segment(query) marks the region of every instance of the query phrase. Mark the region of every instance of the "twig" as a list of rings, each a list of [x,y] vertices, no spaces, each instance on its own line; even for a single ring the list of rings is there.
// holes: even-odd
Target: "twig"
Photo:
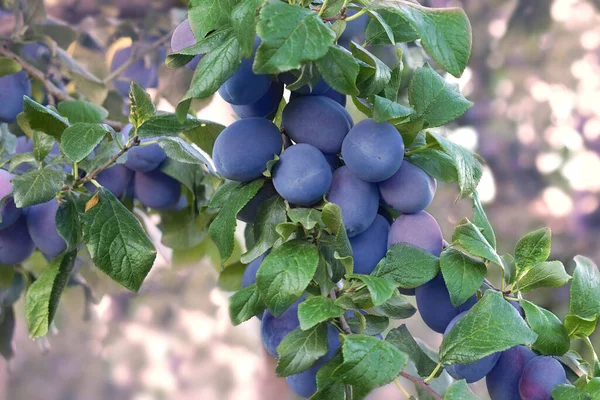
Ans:
[[[405,372],[401,372],[400,375],[401,376],[406,379],[412,382],[426,391],[434,398],[437,400],[443,400],[443,397],[441,396],[436,392],[426,383],[422,380]]]
[[[339,319],[342,330],[347,334],[352,334],[352,332],[343,314]],[[337,297],[335,292],[335,288],[333,288],[330,293],[330,298],[334,300],[336,300]]]
[[[90,173],[83,177],[77,180],[73,187],[81,186],[90,181],[94,180],[99,173],[106,169],[116,161],[120,157],[132,148],[137,146],[141,143],[138,137],[134,136],[133,140],[126,144],[122,149],[103,164]]]
[[[106,84],[110,83],[126,70],[128,68],[147,54],[155,50],[170,39],[173,35],[174,29],[168,33],[160,38],[149,46],[143,49],[143,51],[137,52],[132,51],[130,58],[123,64],[106,77],[104,78],[103,83]]]

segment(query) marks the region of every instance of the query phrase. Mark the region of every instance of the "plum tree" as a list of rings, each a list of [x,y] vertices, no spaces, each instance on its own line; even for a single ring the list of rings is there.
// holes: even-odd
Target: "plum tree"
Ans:
[[[295,205],[308,206],[320,200],[325,194],[330,187],[332,182],[332,175],[331,168],[323,154],[315,147],[308,144],[297,144],[285,150],[282,154],[279,160],[273,169],[273,183],[278,193],[286,200]]]
[[[537,356],[526,363],[519,381],[519,390],[522,400],[548,400],[552,399],[551,391],[556,385],[568,383],[565,371],[561,363],[554,358],[549,356]]]
[[[251,104],[245,105],[232,105],[233,111],[241,118],[246,118],[259,117],[266,118],[274,114],[277,110],[283,96],[283,84],[274,81],[267,92],[260,98]]]
[[[248,202],[237,215],[237,219],[244,222],[251,223],[253,222],[262,203],[267,199],[277,193],[271,181],[267,181],[263,186],[258,192],[255,197]]]
[[[391,226],[390,233],[388,237],[388,247],[396,243],[405,243],[419,247],[427,251],[436,256],[440,256],[443,246],[443,238],[441,230],[436,220],[427,212],[423,211],[415,214],[403,214],[398,217]]]
[[[217,171],[225,178],[238,181],[249,181],[260,177],[265,170],[268,162],[281,153],[282,139],[280,132],[276,125],[265,118],[248,118],[237,121],[226,128],[216,139],[213,150],[213,158]]]
[[[177,52],[195,44],[196,43],[196,39],[191,29],[188,19],[184,19],[175,29],[171,38],[171,48],[173,52]],[[201,55],[197,55],[186,65],[188,68],[194,70],[196,68],[202,57]]]
[[[14,224],[5,228],[0,230],[0,264],[9,265],[13,265],[22,263],[30,257],[35,249],[35,245],[28,232],[26,220],[25,216],[22,215]]]
[[[256,275],[259,268],[262,262],[267,254],[266,253],[249,263],[244,271],[242,278],[242,288],[245,288],[255,283],[256,283]]]
[[[474,295],[461,305],[457,307],[453,306],[451,302],[449,293],[441,273],[432,280],[420,286],[415,289],[416,300],[419,312],[423,320],[427,326],[436,332],[440,333],[444,333],[446,329],[454,318],[463,312],[469,310],[477,301],[477,297]]]
[[[340,346],[341,342],[340,341],[339,332],[335,327],[330,324],[327,324],[327,335],[328,353],[319,359],[309,368],[301,373],[289,376],[286,379],[288,385],[292,391],[299,396],[307,398],[311,397],[317,390],[317,383],[316,376],[321,366],[331,359],[336,351]]]
[[[327,200],[338,205],[341,209],[344,225],[349,237],[355,236],[363,232],[372,224],[376,217],[379,206],[379,196],[376,184],[364,181],[357,177],[346,165],[334,171],[331,187],[327,196]]]
[[[295,302],[278,317],[273,316],[269,311],[265,311],[262,318],[261,327],[261,336],[263,344],[268,353],[275,357],[278,357],[277,348],[285,336],[295,329],[299,327],[298,311],[298,307],[301,302],[304,301],[304,297]]]
[[[135,197],[146,207],[158,210],[167,210],[176,207],[180,199],[181,193],[181,184],[176,180],[158,169],[148,172],[134,172],[134,189]]]
[[[390,228],[389,222],[382,216],[378,214],[372,224],[362,233],[355,236],[350,239],[354,262],[354,273],[369,275],[374,269],[379,261],[386,256],[387,248],[387,240]]]
[[[0,122],[9,123],[15,122],[18,114],[23,111],[23,96],[31,96],[31,84],[28,76],[25,71],[19,71],[19,72],[0,77],[0,86],[2,89],[0,92],[0,101],[2,105],[0,108]]]
[[[22,214],[22,209],[17,208],[14,202],[14,198],[12,195],[13,185],[11,181],[14,177],[14,175],[4,170],[0,169],[0,215],[1,219],[0,224],[0,229],[2,229],[13,224]]]
[[[379,188],[382,200],[389,206],[395,210],[407,214],[411,214],[418,213],[427,208],[432,201],[435,194],[437,185],[435,180],[421,169],[406,161],[404,161],[396,173],[388,179],[379,183]]]
[[[55,258],[66,250],[67,246],[64,240],[58,233],[55,219],[59,204],[55,198],[50,201],[29,207],[27,211],[27,227],[32,240],[42,253],[50,258]]]
[[[370,182],[381,182],[393,176],[401,166],[404,155],[404,142],[397,129],[389,122],[377,123],[372,119],[365,119],[354,126],[345,138],[342,145],[342,156],[349,169],[361,179]]]
[[[502,352],[495,366],[486,376],[486,384],[491,400],[522,400],[519,391],[519,381],[526,363],[537,356],[532,350],[524,346],[517,346]]]
[[[447,367],[446,370],[456,380],[465,379],[467,383],[471,383],[479,381],[489,373],[496,364],[501,354],[502,353],[494,353],[484,357],[477,361],[466,364],[454,364]],[[465,316],[468,313],[465,311],[454,317],[447,327],[444,332],[444,336],[449,333],[457,322]]]
[[[314,146],[324,153],[339,153],[341,149],[343,140],[348,133],[352,126],[351,118],[345,109],[328,97],[322,96],[303,96],[292,99],[283,111],[282,119],[287,133],[296,143],[307,143]]]

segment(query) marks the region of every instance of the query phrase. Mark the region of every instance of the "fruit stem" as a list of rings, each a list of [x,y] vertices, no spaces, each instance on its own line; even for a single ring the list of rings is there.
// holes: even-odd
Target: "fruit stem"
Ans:
[[[352,334],[352,332],[343,314],[339,318],[341,329],[347,334]],[[330,293],[330,298],[334,300],[338,299],[335,292],[335,288],[333,288]]]
[[[416,377],[402,371],[399,375],[406,379],[412,382],[426,391],[434,398],[437,400],[443,400],[443,397],[441,396],[436,392],[424,381]]]
[[[318,14],[318,17],[321,17],[327,6],[327,4],[329,0],[323,0],[323,1],[322,5]]]
[[[355,14],[351,16],[345,18],[345,21],[348,22],[349,22],[358,18],[367,12],[367,11],[364,7],[362,10]]]
[[[411,395],[401,384],[398,379],[397,377],[395,380],[394,378],[394,383],[407,399],[410,399]]]
[[[432,372],[424,381],[426,384],[434,378],[437,374],[442,366],[442,364],[440,361],[436,366]]]

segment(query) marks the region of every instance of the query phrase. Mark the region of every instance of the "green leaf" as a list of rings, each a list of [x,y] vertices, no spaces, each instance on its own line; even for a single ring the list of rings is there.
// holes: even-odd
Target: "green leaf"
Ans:
[[[386,336],[385,340],[394,346],[399,350],[409,356],[410,360],[413,361],[417,369],[419,376],[428,377],[433,372],[437,365],[437,363],[428,356],[422,349],[413,337],[406,326],[407,325],[402,325],[399,327],[391,330]]]
[[[428,149],[409,155],[406,160],[423,170],[438,181],[449,182],[458,182],[458,177],[453,158],[447,154],[443,150],[435,149]],[[398,127],[402,131],[402,128]]]
[[[300,225],[307,230],[311,230],[317,226],[322,225],[321,216],[319,211],[313,208],[293,208],[288,211],[288,215],[291,221]]]
[[[79,162],[84,159],[97,147],[107,134],[107,130],[102,125],[94,123],[76,123],[63,131],[63,136],[60,145],[62,152],[71,160],[75,162]]]
[[[417,33],[411,26],[406,18],[397,13],[385,10],[381,10],[379,13],[380,18],[385,22],[392,31],[394,40],[397,43],[410,42],[419,39],[419,35]],[[365,40],[368,45],[382,45],[395,44],[390,41],[389,36],[382,24],[376,19],[370,19],[370,20],[365,32]]]
[[[229,307],[230,319],[234,325],[238,325],[261,313],[265,310],[265,306],[260,297],[256,284],[253,284],[235,293],[229,300]]]
[[[469,387],[464,379],[452,384],[448,389],[444,395],[443,400],[481,400],[481,398],[477,396],[470,391]]]
[[[519,275],[524,273],[538,264],[547,260],[550,254],[551,246],[551,232],[549,228],[545,228],[527,234],[520,239],[515,246],[515,261]]]
[[[589,318],[594,317],[600,314],[600,273],[593,261],[588,258],[581,256],[574,257],[575,267],[571,287],[569,313],[584,318]]]
[[[515,261],[513,257],[509,253],[501,256],[504,272],[504,279],[507,284],[512,284],[516,278],[517,271]]]
[[[552,261],[550,262],[543,262],[538,264],[529,270],[517,280],[517,281],[513,286],[513,292],[527,292],[537,288],[552,288],[562,286],[570,280],[571,278],[566,272],[563,264],[559,261]]]
[[[35,158],[38,162],[42,162],[48,155],[56,142],[54,138],[39,131],[33,131],[33,153]],[[13,164],[11,160],[11,168]]]
[[[598,315],[591,317],[584,318],[574,314],[570,314],[565,317],[564,324],[566,331],[567,329],[568,336],[572,339],[582,338],[591,336],[595,330],[597,326],[598,319]]]
[[[381,260],[371,275],[384,278],[394,282],[403,288],[415,288],[428,282],[436,276],[440,269],[440,263],[439,259],[421,248],[404,243],[399,243],[391,246],[388,251],[385,258]]]
[[[0,354],[8,361],[13,358],[15,353],[14,336],[16,324],[14,312],[14,308],[10,305],[9,307],[5,307],[0,310]]]
[[[153,265],[156,255],[156,250],[150,239],[135,216],[108,190],[101,187],[87,204],[85,212],[81,217],[85,244],[95,265],[115,281],[131,291],[137,292]]]
[[[242,58],[241,49],[235,35],[223,40],[219,47],[216,48],[203,57],[195,70],[190,87],[186,94],[180,103],[180,105],[187,100],[195,98],[200,99],[206,98],[215,93],[222,84],[236,72],[241,64]]]
[[[24,96],[23,103],[23,111],[24,119],[31,129],[40,131],[53,137],[60,142],[62,134],[69,124],[64,118],[51,109],[43,106],[26,96]]]
[[[322,233],[318,243],[320,251],[331,265],[334,272],[334,281],[338,281],[343,275],[343,270],[347,274],[352,273],[354,264],[352,256],[352,250],[343,222],[341,210],[335,203],[327,203],[323,208],[321,215],[321,220],[331,235],[327,235]],[[342,271],[341,275],[336,273]]]
[[[358,95],[359,91],[356,85],[356,80],[359,73],[359,64],[350,52],[341,46],[335,45],[331,45],[325,56],[317,60],[316,64],[325,82],[335,90],[343,94]]]
[[[242,279],[245,268],[246,270],[246,265],[240,262],[227,266],[220,274],[217,283],[218,287],[223,290],[232,292],[237,291],[242,289]]]
[[[63,187],[66,175],[66,173],[48,167],[30,171],[25,174],[16,177],[12,180],[13,186],[13,191],[15,203],[18,208],[22,208],[46,202],[54,198]]]
[[[212,152],[214,144],[218,136],[226,128],[223,125],[209,121],[198,120],[201,122],[200,126],[193,128],[182,133],[193,143],[208,154],[212,156]]]
[[[461,220],[454,230],[452,239],[453,243],[458,243],[470,254],[493,262],[499,265],[503,265],[501,259],[492,246],[482,234],[478,227],[465,218],[466,219]]]
[[[403,74],[404,70],[404,66],[402,58],[403,56],[403,51],[399,48],[394,48],[395,52],[398,59],[398,61],[392,70],[391,78],[388,84],[384,89],[383,94],[386,99],[396,102],[398,101],[399,94],[402,83]]]
[[[240,45],[243,57],[251,58],[254,51],[254,39],[256,35],[256,12],[261,3],[256,0],[241,0],[233,9],[231,15],[231,21],[234,31],[234,33]]]
[[[374,306],[378,306],[383,304],[390,299],[396,290],[397,284],[393,281],[381,277],[359,274],[348,274],[347,279],[356,279],[362,281],[367,287],[371,295],[372,301]]]
[[[136,82],[132,80],[129,95],[130,106],[129,117],[129,122],[137,129],[156,114],[156,109],[149,94]]]
[[[319,260],[318,248],[313,244],[302,240],[295,240],[286,243],[272,250],[265,258],[261,264],[257,273],[257,283],[261,296],[265,302],[269,311],[275,316],[279,316],[293,304],[296,300],[300,298],[315,274]]]
[[[417,69],[411,79],[408,91],[408,97],[410,105],[415,111],[411,120],[423,119],[426,123],[427,127],[439,127],[457,119],[465,113],[473,104],[464,97],[460,92],[457,86],[452,86],[445,82],[444,78],[428,65]]]
[[[496,248],[496,239],[494,231],[492,226],[484,210],[480,200],[477,192],[475,191],[472,195],[474,215],[473,217],[475,225],[480,228],[481,232],[488,242],[493,248]]]
[[[278,225],[287,221],[286,212],[285,200],[279,196],[272,196],[261,204],[257,213],[253,226],[255,242],[253,246],[245,253],[241,256],[241,261],[247,264],[258,258],[277,243],[281,239],[276,230]]]
[[[80,211],[73,195],[68,194],[63,196],[60,203],[55,216],[56,229],[59,235],[65,240],[68,250],[76,249],[83,240],[83,234],[80,219]]]
[[[190,0],[189,5],[188,16],[191,28],[196,38],[203,38],[211,31],[222,28],[224,26],[229,25],[231,12],[239,0]]]
[[[405,18],[420,37],[423,46],[429,55],[447,71],[458,78],[466,67],[470,57],[472,43],[471,28],[469,20],[465,12],[459,8],[445,8],[441,9],[427,8],[408,1],[382,0],[372,0],[371,9],[384,9],[401,14]]]
[[[440,350],[440,360],[445,364],[465,364],[473,362],[494,353],[506,350],[515,346],[533,344],[537,339],[537,335],[528,327],[515,308],[506,301],[501,293],[489,290],[462,319],[458,321],[451,331],[444,338]]]
[[[275,371],[277,375],[283,377],[297,374],[306,370],[317,360],[325,355],[328,351],[327,328],[326,324],[319,324],[306,330],[296,329],[285,336],[277,348],[277,352],[279,357]]]
[[[583,392],[579,389],[572,385],[565,384],[561,384],[556,386],[552,389],[552,400],[592,400],[592,397],[587,393]]]
[[[590,380],[585,387],[585,391],[594,397],[591,398],[598,398],[593,396],[596,396],[600,396],[600,378],[598,377],[597,377]]]
[[[214,123],[196,119],[191,117],[187,117],[180,122],[175,114],[158,112],[159,113],[145,121],[138,130],[138,135],[142,138],[150,138],[166,136],[176,136],[183,132],[187,132],[194,129],[204,127],[208,124],[214,124]]]
[[[357,82],[357,86],[360,92],[360,97],[366,98],[370,96],[378,94],[382,92],[391,80],[391,69],[382,61],[367,50],[354,42],[351,42],[351,47],[352,53],[357,60],[358,58],[360,67]]]
[[[383,304],[377,307],[374,307],[374,309],[377,313],[382,314],[390,318],[395,319],[406,319],[411,317],[416,313],[416,309],[405,297],[401,295],[395,290],[391,298]]]
[[[408,107],[404,106],[396,102],[380,96],[374,96],[373,117],[376,123],[380,123],[388,121],[392,123],[396,121],[403,120],[410,116],[415,111]]]
[[[182,163],[202,165],[202,164],[206,165],[211,171],[212,169],[211,164],[207,157],[181,138],[177,137],[162,137],[157,140],[159,145],[169,158]]]
[[[345,383],[353,385],[353,394],[359,398],[363,397],[373,389],[386,384],[394,380],[408,362],[408,356],[389,343],[374,337],[363,335],[349,335],[343,337],[342,351],[344,362],[333,372],[333,377],[339,379]]]
[[[306,330],[316,325],[333,318],[338,318],[343,314],[344,310],[334,304],[334,300],[326,297],[319,296],[315,296],[309,298],[301,303],[298,308],[298,316],[300,323],[300,327],[302,330]]]
[[[20,64],[16,61],[8,57],[0,57],[0,77],[2,77],[8,75],[14,74],[22,70],[22,68]]]
[[[56,259],[45,268],[37,279],[29,288],[26,295],[25,311],[28,330],[31,338],[41,337],[46,335],[53,320],[56,313],[62,292],[66,286],[70,275],[73,269],[77,253],[76,251],[72,251]]]
[[[450,296],[451,302],[456,308],[469,299],[472,295],[476,293],[486,277],[487,271],[486,265],[482,262],[472,258],[457,250],[450,248],[441,253],[440,257],[441,271]]]
[[[335,39],[335,34],[317,15],[314,11],[280,2],[273,2],[263,7],[260,13],[259,22],[257,27],[258,33],[262,41],[256,54],[253,69],[256,74],[273,74],[299,68],[309,61],[315,61],[325,56]]]
[[[165,63],[168,68],[177,68],[182,67],[189,63],[196,55],[205,54],[210,52],[220,46],[222,42],[231,36],[233,32],[232,27],[225,27],[211,33],[207,36],[192,45],[177,52],[172,53],[167,56]]]
[[[58,110],[59,114],[68,119],[69,123],[100,123],[110,115],[107,110],[100,106],[90,102],[82,100],[70,100],[68,101],[64,101],[58,104]]]
[[[321,367],[317,373],[317,391],[311,398],[311,400],[345,400],[345,390],[346,386],[338,378],[334,377],[334,372],[343,364],[343,356],[341,351],[337,351],[332,358]]]
[[[259,179],[241,186],[238,182],[226,183],[220,188],[220,192],[216,192],[209,205],[209,208],[215,208],[222,207],[218,215],[209,227],[209,235],[218,248],[221,258],[221,263],[224,264],[232,254],[234,245],[234,237],[236,225],[236,217],[239,212],[256,194],[264,184],[264,180]],[[221,196],[225,197],[228,201],[221,203],[222,199]]]
[[[528,301],[524,300],[520,302],[525,312],[527,321],[532,330],[539,336],[534,344],[534,348],[545,355],[549,355],[560,356],[565,354],[570,348],[570,341],[566,330],[561,321],[551,312]]]
[[[368,314],[364,315],[359,312],[356,313],[354,318],[347,319],[347,323],[353,332],[370,336],[375,336],[380,334],[386,330],[389,326],[389,318],[385,316],[373,315]]]

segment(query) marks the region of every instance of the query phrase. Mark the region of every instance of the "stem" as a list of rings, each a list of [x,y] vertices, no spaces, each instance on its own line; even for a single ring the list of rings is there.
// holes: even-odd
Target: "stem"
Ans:
[[[443,397],[441,396],[436,392],[424,381],[407,373],[401,371],[400,376],[412,382],[426,391],[434,398],[437,400],[443,400]]]
[[[347,22],[349,22],[358,18],[367,12],[367,10],[363,8],[362,10],[355,14],[349,17],[346,17],[345,20]]]
[[[129,150],[134,147],[138,146],[140,143],[140,139],[134,136],[133,140],[129,140],[127,144],[118,153],[114,155],[102,165],[84,177],[80,179],[78,179],[74,185],[74,187],[82,186],[86,183],[95,179],[99,173],[111,166],[115,161]]]
[[[484,278],[484,284],[485,284],[492,289],[496,291],[502,291],[496,287],[486,278],[485,280]]]
[[[128,60],[105,78],[102,83],[107,84],[111,82],[115,79],[128,68],[146,55],[150,53],[155,50],[171,38],[174,31],[174,29],[168,33],[160,38],[142,51],[140,52],[133,52]]]
[[[321,17],[327,6],[327,4],[329,0],[323,0],[323,2],[321,6],[320,10],[318,14],[318,17]]]
[[[434,370],[432,372],[424,381],[426,384],[434,378],[442,366],[442,364],[440,361],[436,366]]]
[[[590,339],[587,336],[582,339],[586,344],[589,348],[593,355],[594,360],[594,364],[597,364],[599,362],[597,353],[596,352]],[[593,378],[595,367],[595,365],[592,368],[592,376]]]
[[[339,319],[340,321],[340,325],[345,334],[352,334],[352,332],[343,314]],[[335,288],[333,288],[330,293],[330,298],[334,300],[336,300],[337,297],[335,292]]]
[[[396,385],[407,399],[410,399],[411,395],[401,384],[398,379],[397,377],[395,380],[394,378],[394,382]]]

